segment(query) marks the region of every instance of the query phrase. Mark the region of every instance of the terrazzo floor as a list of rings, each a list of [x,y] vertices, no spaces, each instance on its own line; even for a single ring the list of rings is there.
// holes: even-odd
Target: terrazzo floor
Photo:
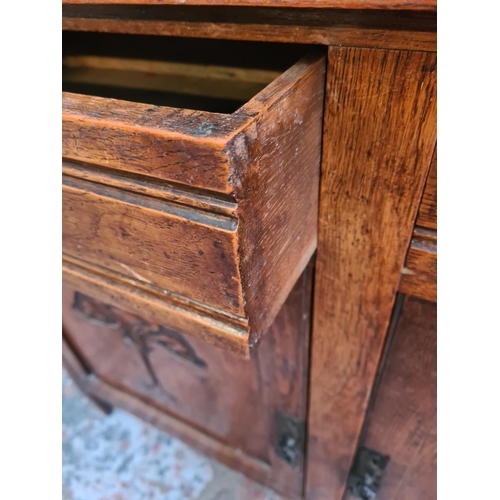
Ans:
[[[281,500],[280,496],[194,450],[182,442],[156,429],[126,412],[116,408],[109,416],[103,415],[82,393],[63,370],[62,381],[63,396],[62,433],[63,459],[62,472],[63,500]]]

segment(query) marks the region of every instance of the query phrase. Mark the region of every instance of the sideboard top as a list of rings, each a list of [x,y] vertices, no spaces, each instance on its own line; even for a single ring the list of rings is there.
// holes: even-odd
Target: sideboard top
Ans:
[[[435,11],[437,8],[437,0],[62,0],[62,4],[104,4],[154,5],[217,6],[240,6],[271,7],[307,8],[356,9],[379,10],[416,10]]]

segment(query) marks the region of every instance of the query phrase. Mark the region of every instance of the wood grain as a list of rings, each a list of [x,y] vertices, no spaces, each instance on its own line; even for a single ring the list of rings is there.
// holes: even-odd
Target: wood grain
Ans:
[[[311,314],[313,298],[312,294],[315,258],[313,257],[298,282],[303,284],[301,289],[296,285],[287,299],[259,348],[255,353],[255,359],[262,373],[262,396],[267,406],[278,408],[283,413],[294,416],[302,426],[303,434],[303,441],[297,449],[298,454],[294,459],[294,464],[288,464],[273,451],[271,458],[274,476],[277,483],[289,486],[280,488],[281,492],[288,491],[302,500],[307,456],[305,439],[307,420],[309,364],[310,344]],[[269,426],[273,428],[271,440],[275,451],[279,438],[277,434],[275,413]],[[292,337],[286,343],[279,340],[291,328],[300,329],[301,333]],[[302,310],[302,317],[297,313]],[[300,480],[296,477],[300,473]],[[290,307],[293,302],[294,308]]]
[[[437,147],[433,156],[433,157],[424,192],[419,209],[416,225],[419,227],[433,230],[437,230]]]
[[[437,284],[436,279],[420,274],[408,274],[402,273],[399,289],[400,292],[435,303],[437,302]]]
[[[429,172],[419,209],[413,236],[402,272],[399,288],[400,292],[432,302],[437,302],[437,146],[433,155]]]
[[[280,76],[281,72],[262,69],[243,68],[228,66],[207,65],[153,60],[87,55],[88,56],[64,56],[62,65],[71,68],[88,68],[119,71],[127,71],[143,73],[151,73],[173,77],[191,77],[200,79],[215,80],[220,82],[229,81],[236,85],[240,83],[255,83],[267,85]],[[183,90],[180,85],[174,89],[179,92]]]
[[[277,411],[290,414],[304,423],[307,398],[308,348],[310,323],[312,269],[311,264],[297,282],[259,349],[257,357],[246,361],[189,336],[182,339],[202,362],[194,365],[166,350],[157,340],[170,333],[151,320],[145,321],[135,315],[104,305],[108,320],[103,318],[93,321],[75,309],[75,288],[64,285],[63,325],[66,339],[65,364],[87,393],[125,409],[182,439],[226,464],[273,488],[290,498],[301,499],[304,455],[303,449],[294,468],[275,454],[276,438],[275,420]],[[142,332],[151,369],[145,364],[136,346],[130,344],[124,336],[124,331]]]
[[[63,158],[73,161],[84,162],[127,172],[151,176],[165,180],[228,194],[232,191],[230,166],[225,151],[226,135],[234,131],[235,121],[228,115],[156,106],[63,92]]]
[[[107,270],[93,266],[63,254],[63,280],[86,294],[161,324],[165,325],[182,333],[190,334],[212,345],[229,350],[243,357],[249,357],[248,334],[248,321],[234,316],[224,315],[222,311],[207,307],[202,304],[196,303],[184,297],[156,289],[147,284]]]
[[[417,274],[422,274],[432,278],[437,279],[437,243],[429,241],[418,236],[414,236],[412,239],[405,263],[405,270]]]
[[[192,209],[186,210],[176,205],[159,202],[153,198],[136,195],[70,178],[63,178],[63,252],[83,260],[157,287],[240,316],[244,315],[237,251],[237,220]]]
[[[255,6],[274,7],[315,8],[361,9],[404,10],[437,10],[437,5],[436,0],[208,0],[207,0],[62,0],[63,5],[78,4],[136,4],[140,5],[173,4],[171,5],[181,4],[186,6],[191,5]]]
[[[307,499],[342,498],[348,472],[354,456],[384,343],[399,280],[436,139],[436,58],[434,54],[330,47],[328,56],[318,242],[310,384]]]
[[[138,194],[180,205],[197,209],[214,214],[218,214],[236,218],[237,205],[234,199],[208,191],[197,189],[191,189],[154,178],[149,178],[101,168],[92,165],[78,164],[62,161],[62,172],[64,176],[76,178]]]
[[[146,91],[168,92],[247,102],[282,73],[268,70],[255,70],[225,66],[198,65],[194,64],[99,56],[68,56],[63,58],[63,82],[75,84],[97,85],[117,88],[123,88]]]
[[[291,87],[300,85],[304,77],[318,69],[318,58],[308,58],[289,69],[234,114],[229,115],[149,105],[63,92],[63,157],[72,161],[85,162],[138,174],[149,175],[160,179],[227,194],[233,193],[241,179],[230,163],[230,155],[236,156],[237,152],[228,151],[228,143],[252,124],[258,114],[265,114],[269,106],[279,99],[287,100]],[[317,88],[311,88],[314,98],[318,93]]]
[[[431,238],[429,234],[430,230],[423,232],[420,228],[416,228],[408,252],[402,272],[399,290],[403,293],[433,302],[437,302],[437,237]]]
[[[410,297],[405,297],[402,310],[383,370],[380,384],[376,392],[373,407],[368,419],[363,445],[390,457],[377,497],[381,500],[432,500],[437,498],[436,483],[436,455],[437,351],[437,312],[435,304]]]
[[[234,171],[242,174],[241,186],[235,192],[239,210],[240,266],[246,309],[250,326],[250,345],[255,346],[276,315],[291,289],[312,256],[316,248],[318,200],[322,130],[325,60],[323,56],[315,57],[306,62],[307,69],[288,82],[275,81],[248,103],[247,112],[255,115],[240,135],[234,137],[229,146]],[[264,104],[267,110],[258,114],[252,113],[251,108],[257,111]]]
[[[269,327],[316,248],[316,227],[325,60],[322,54],[315,53],[300,60],[232,115],[190,111],[66,93],[63,99],[63,149],[65,176],[63,223],[65,256],[79,260],[65,267],[65,278],[97,297],[116,305],[140,314],[142,309],[161,318],[164,324],[207,339],[211,332],[219,331],[210,343],[227,347],[247,356]],[[159,307],[158,292],[163,295],[165,306]],[[178,325],[183,317],[189,319],[184,327]],[[170,321],[167,317],[168,311],[176,311]],[[194,326],[205,321],[203,329]]]
[[[397,11],[331,10],[317,8],[305,9],[258,7],[187,7],[179,5],[130,5],[63,5],[63,29],[75,31],[95,31],[107,33],[121,33],[221,39],[351,46],[413,50],[436,51],[436,12]]]

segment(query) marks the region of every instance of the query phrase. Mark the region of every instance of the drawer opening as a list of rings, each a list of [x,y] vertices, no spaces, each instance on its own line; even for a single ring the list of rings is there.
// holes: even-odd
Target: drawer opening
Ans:
[[[74,32],[63,33],[64,83],[62,101],[62,155],[65,167],[63,182],[63,278],[81,292],[173,329],[247,357],[271,325],[316,247],[318,194],[325,80],[325,47],[249,42]]]
[[[90,32],[63,32],[63,91],[148,104],[231,114],[256,95],[283,72],[304,56],[310,47],[292,44],[285,44],[130,35],[96,33]]]

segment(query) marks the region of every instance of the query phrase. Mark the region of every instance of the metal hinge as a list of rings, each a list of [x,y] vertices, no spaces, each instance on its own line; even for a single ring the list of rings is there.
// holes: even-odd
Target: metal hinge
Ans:
[[[276,439],[274,448],[276,455],[287,463],[293,468],[302,465],[304,449],[304,436],[305,422],[292,415],[277,411],[275,421]]]
[[[349,474],[347,484],[347,492],[351,497],[363,500],[374,500],[379,489],[384,470],[390,458],[367,448],[361,447],[358,451],[352,468]]]

